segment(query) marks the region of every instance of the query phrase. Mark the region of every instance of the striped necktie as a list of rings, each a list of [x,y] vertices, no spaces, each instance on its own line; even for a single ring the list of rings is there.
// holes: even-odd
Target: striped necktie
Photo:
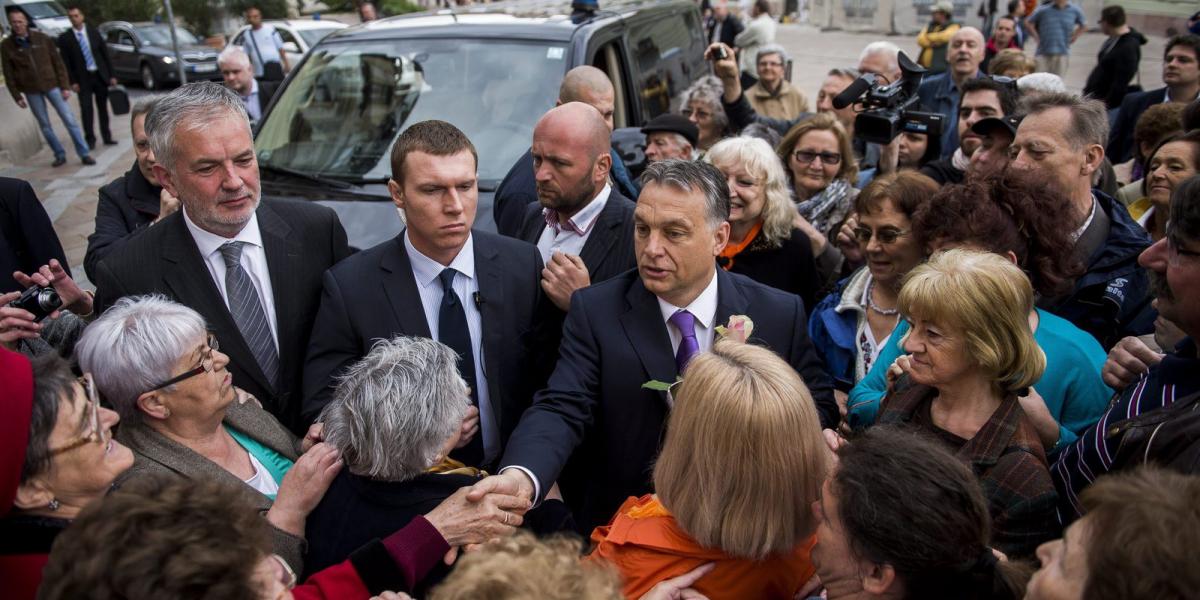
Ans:
[[[97,70],[93,55],[86,39],[85,32],[76,30],[76,34],[78,42],[82,51],[83,56],[85,60],[86,69],[89,71]]]

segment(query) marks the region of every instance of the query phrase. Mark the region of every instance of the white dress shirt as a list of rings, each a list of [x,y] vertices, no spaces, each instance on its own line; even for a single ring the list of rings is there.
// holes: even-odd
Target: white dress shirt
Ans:
[[[670,317],[680,310],[686,310],[692,314],[695,319],[695,331],[700,353],[709,350],[713,344],[715,328],[714,320],[718,301],[717,273],[714,271],[711,281],[701,293],[686,307],[677,307],[659,297],[657,299],[662,316],[670,338],[673,351],[677,353],[682,339],[682,334],[675,326],[669,323]]]
[[[606,183],[602,190],[584,207],[569,219],[566,225],[557,224],[557,213],[548,208],[543,209],[543,217],[556,219],[554,225],[546,224],[536,244],[545,264],[548,264],[554,252],[579,256],[591,232],[611,193],[611,185]]]
[[[259,88],[258,80],[251,78],[251,88],[248,94],[244,96],[239,95],[242,100],[250,121],[256,124],[261,118],[260,104],[258,100]]]
[[[440,339],[439,330],[440,307],[444,292],[438,276],[446,267],[456,270],[453,287],[463,306],[471,341],[475,372],[476,390],[480,415],[480,433],[483,445],[485,462],[490,463],[499,456],[500,446],[498,423],[489,400],[490,396],[485,371],[485,357],[482,351],[482,320],[478,302],[479,289],[473,250],[473,237],[469,235],[463,247],[447,267],[422,254],[414,247],[405,230],[404,243],[421,300],[426,320],[432,339]]]
[[[219,249],[223,244],[233,241],[247,242],[242,247],[240,263],[249,276],[261,301],[271,329],[272,338],[278,351],[279,346],[277,320],[271,280],[256,213],[252,213],[251,219],[235,237],[231,239],[203,230],[188,217],[186,209],[181,208],[186,227],[191,234],[227,309],[229,305],[225,284],[226,270],[225,260]]]

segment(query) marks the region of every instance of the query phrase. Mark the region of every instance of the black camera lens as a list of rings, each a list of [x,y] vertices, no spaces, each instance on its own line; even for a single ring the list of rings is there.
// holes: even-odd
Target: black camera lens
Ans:
[[[10,303],[9,306],[27,311],[33,314],[35,322],[39,322],[51,313],[62,307],[63,303],[61,298],[53,288],[47,287],[34,286],[25,290],[20,297]]]

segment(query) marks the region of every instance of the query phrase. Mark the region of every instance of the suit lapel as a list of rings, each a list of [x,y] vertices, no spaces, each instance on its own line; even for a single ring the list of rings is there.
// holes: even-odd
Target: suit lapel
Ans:
[[[401,332],[406,335],[430,338],[431,334],[426,319],[421,299],[403,241],[403,232],[392,240],[393,248],[380,260],[380,267],[387,275],[381,277],[381,282],[395,318],[400,327]]]
[[[718,266],[717,270],[718,286],[718,301],[713,326],[725,325],[733,315],[744,315],[748,316],[749,302],[741,292],[734,277]]]
[[[502,299],[506,298],[504,279],[496,267],[499,263],[499,252],[484,237],[476,235],[473,241],[477,282],[481,297],[492,300],[481,302],[478,306],[481,316],[482,358],[484,365],[484,373],[488,381],[489,401],[498,426],[502,432],[505,426],[501,421],[503,414],[499,382],[500,378],[495,366],[499,361],[498,357],[503,353],[501,325],[506,317],[502,310]]]
[[[542,208],[538,202],[525,206],[525,214],[522,224],[522,228],[520,232],[520,239],[536,245],[543,231],[546,226]]]
[[[619,193],[614,186],[610,192],[610,196],[600,214],[580,253],[580,258],[588,268],[590,273],[594,274],[599,270],[599,266],[611,255],[611,250],[621,236],[619,230],[622,224],[620,203],[626,198]]]
[[[644,287],[640,278],[635,278],[626,295],[629,310],[620,316],[620,322],[633,348],[650,379],[669,383],[676,380],[677,374],[672,345],[656,297]]]
[[[291,228],[265,201],[258,210],[258,220],[272,287],[281,359],[289,354],[281,350],[295,348],[299,345],[300,333],[298,329],[300,320],[295,303],[290,301],[301,293],[297,286],[299,279],[296,275],[304,269],[302,247],[291,233]],[[281,360],[281,368],[286,369],[297,366],[289,363]]]
[[[196,310],[203,316],[207,324],[216,334],[221,343],[222,352],[230,356],[239,369],[244,370],[264,389],[274,389],[274,385],[270,385],[237,327],[182,217],[182,211],[170,217],[176,232],[162,237],[162,259],[164,263],[164,281],[179,302]]]

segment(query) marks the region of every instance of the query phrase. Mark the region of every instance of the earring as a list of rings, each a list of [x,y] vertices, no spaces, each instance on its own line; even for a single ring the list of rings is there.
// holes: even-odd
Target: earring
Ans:
[[[52,498],[49,502],[47,506],[50,511],[57,511],[61,505],[58,500]]]

